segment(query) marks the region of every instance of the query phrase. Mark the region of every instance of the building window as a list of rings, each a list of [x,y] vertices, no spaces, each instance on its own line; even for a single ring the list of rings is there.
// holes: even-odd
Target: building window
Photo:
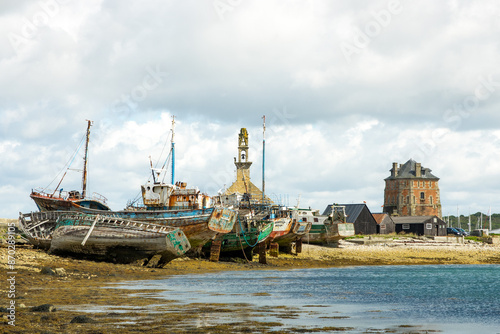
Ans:
[[[420,192],[420,200],[423,201],[425,200],[425,192]]]
[[[410,228],[410,224],[402,224],[402,229],[407,230],[411,229]]]
[[[429,198],[431,206],[433,203],[433,197],[431,196]]]
[[[430,229],[428,230],[432,229],[432,224],[431,223],[427,223],[426,225],[426,229]]]

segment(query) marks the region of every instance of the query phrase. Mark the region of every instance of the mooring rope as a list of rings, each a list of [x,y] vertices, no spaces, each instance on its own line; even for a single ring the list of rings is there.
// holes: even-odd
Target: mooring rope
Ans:
[[[262,232],[263,231],[259,231],[259,235],[257,236],[257,240],[255,244],[254,245],[250,245],[250,244],[246,238],[245,233],[243,230],[239,216],[238,215],[238,220],[240,228],[241,232],[242,230],[243,237],[245,241],[249,247],[255,247],[258,243],[259,238]],[[239,238],[239,233],[238,236]]]

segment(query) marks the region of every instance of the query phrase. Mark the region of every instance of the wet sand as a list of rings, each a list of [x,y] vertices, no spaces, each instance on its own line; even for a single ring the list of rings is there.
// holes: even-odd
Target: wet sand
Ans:
[[[216,319],[218,315],[230,313],[247,316],[252,319],[261,318],[266,314],[273,314],[285,322],[287,318],[297,316],[294,306],[284,305],[270,309],[257,309],[254,305],[244,304],[230,305],[218,304],[216,295],[212,304],[194,303],[180,304],[176,302],[153,298],[150,291],[134,291],[134,296],[130,297],[130,290],[116,288],[110,289],[102,288],[113,283],[126,281],[163,279],[172,275],[241,270],[282,270],[339,266],[368,265],[441,264],[500,264],[500,247],[482,244],[456,244],[423,242],[419,240],[405,239],[399,241],[368,246],[342,242],[339,249],[303,244],[303,252],[298,255],[280,254],[279,258],[267,257],[268,265],[258,264],[258,256],[254,256],[253,261],[223,262],[214,263],[204,259],[179,258],[162,268],[149,268],[136,265],[115,264],[55,256],[28,246],[16,245],[14,270],[8,269],[8,249],[1,246],[0,251],[3,267],[0,273],[1,282],[1,307],[9,307],[9,276],[15,276],[15,326],[8,325],[8,314],[3,310],[0,332],[17,333],[133,333],[146,330],[150,333],[294,333],[319,332],[325,333],[349,331],[354,329],[331,326],[327,328],[294,328],[279,331],[280,322],[271,323],[264,321],[237,321],[226,323],[218,323],[207,319],[207,314]],[[399,328],[382,329],[382,332],[425,332],[425,329],[403,327]],[[36,312],[31,308],[50,303],[57,310],[52,312]],[[76,318],[87,323],[76,323]],[[11,270],[16,274],[7,276]]]

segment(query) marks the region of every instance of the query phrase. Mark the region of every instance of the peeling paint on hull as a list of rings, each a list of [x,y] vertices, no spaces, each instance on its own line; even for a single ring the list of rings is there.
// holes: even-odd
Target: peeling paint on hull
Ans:
[[[152,224],[156,224],[180,229],[188,239],[191,247],[188,254],[198,254],[203,246],[205,244],[216,237],[217,235],[230,232],[233,228],[236,217],[236,212],[226,208],[216,207],[207,209],[193,210],[152,210],[130,211],[109,211],[80,208],[77,212],[121,219],[127,219]],[[54,211],[49,212],[25,214],[20,216],[20,226],[24,226],[24,230],[32,244],[48,249],[51,243],[52,233],[60,216],[76,212]],[[40,228],[30,229],[39,223],[43,230],[41,233]]]
[[[310,231],[307,235],[302,238],[303,242],[314,244],[322,245],[327,244],[334,243],[347,237],[354,235],[354,224],[350,223],[328,223],[324,224],[313,224]]]
[[[292,243],[300,239],[310,231],[311,227],[311,223],[305,222],[292,222],[291,227],[288,233],[284,235],[277,237],[272,241],[278,243],[281,247],[290,248]]]
[[[50,251],[57,254],[68,254],[91,255],[96,259],[112,260],[122,263],[128,263],[143,259],[147,259],[152,258],[156,254],[161,256],[159,263],[162,265],[172,260],[185,254],[190,248],[189,243],[182,231],[175,229],[166,234],[162,234],[144,231],[124,230],[117,230],[117,228],[101,226],[97,227],[93,230],[91,235],[86,241],[85,245],[82,245],[82,241],[86,236],[91,226],[66,225],[62,225],[57,227],[53,235]]]

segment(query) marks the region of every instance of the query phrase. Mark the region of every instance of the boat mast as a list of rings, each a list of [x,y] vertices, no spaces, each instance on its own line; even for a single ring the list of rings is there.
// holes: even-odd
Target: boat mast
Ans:
[[[174,185],[175,175],[175,147],[174,136],[175,132],[174,131],[175,121],[175,117],[173,114],[172,119],[172,128],[171,147],[172,158],[171,175],[171,184]]]
[[[469,215],[468,220],[469,218],[468,227],[468,231],[470,234],[471,230],[471,221],[470,210],[470,206],[469,209]]]
[[[263,153],[262,166],[262,203],[266,202],[265,201],[265,129],[266,131],[265,122],[265,115],[261,118],[263,118]]]
[[[492,225],[491,216],[492,215],[491,210],[491,205],[489,208],[489,231],[493,230],[492,229]]]
[[[86,136],[85,152],[84,157],[83,173],[82,182],[82,197],[84,198],[86,197],[87,177],[87,172],[88,152],[88,148],[90,131],[90,127],[91,127],[93,123],[91,120],[87,120],[88,124]]]

